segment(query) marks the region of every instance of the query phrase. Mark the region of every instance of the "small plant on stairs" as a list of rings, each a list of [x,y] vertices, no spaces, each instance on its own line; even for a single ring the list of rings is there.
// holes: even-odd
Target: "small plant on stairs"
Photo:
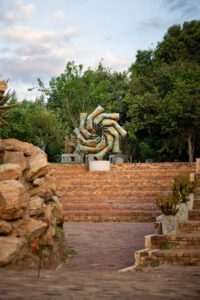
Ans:
[[[157,222],[160,223],[161,223],[162,233],[162,234],[173,235],[177,233],[178,223],[177,214],[179,209],[178,206],[180,202],[178,198],[173,194],[169,194],[167,195],[163,195],[157,198],[157,202],[156,200],[157,205],[161,210],[163,214],[161,216],[157,217]]]

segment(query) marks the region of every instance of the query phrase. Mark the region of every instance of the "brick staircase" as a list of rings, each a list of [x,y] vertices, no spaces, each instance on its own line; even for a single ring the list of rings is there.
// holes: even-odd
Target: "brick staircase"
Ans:
[[[157,234],[145,236],[145,249],[135,252],[135,267],[144,266],[157,266],[161,264],[184,265],[200,265],[200,186],[194,191],[194,209],[189,212],[189,221],[179,223],[179,227],[178,234],[174,236],[160,235]],[[200,176],[198,176],[198,180],[200,183]]]
[[[155,202],[156,197],[166,192],[170,191],[174,176],[178,175],[181,172],[188,174],[195,171],[195,164],[183,163],[143,163],[139,164],[133,164],[111,165],[111,172],[89,172],[86,165],[81,165],[53,164],[49,166],[57,182],[58,193],[62,202],[66,221],[120,221],[143,222],[154,222],[156,216],[160,214],[156,207]],[[198,218],[198,214],[194,217]]]

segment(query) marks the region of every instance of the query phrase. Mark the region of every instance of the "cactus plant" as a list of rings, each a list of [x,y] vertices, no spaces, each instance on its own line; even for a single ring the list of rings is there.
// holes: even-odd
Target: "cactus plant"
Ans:
[[[189,181],[189,179],[186,175],[182,175],[180,174],[179,176],[175,177],[172,188],[172,190],[174,197],[179,199],[180,201],[180,203],[185,203],[189,201],[189,194],[192,192],[193,188],[193,183]]]
[[[175,195],[171,194],[167,194],[169,195],[163,195],[157,198],[156,202],[158,207],[159,207],[164,215],[176,215],[178,211],[178,206],[180,202],[179,198],[175,197]]]

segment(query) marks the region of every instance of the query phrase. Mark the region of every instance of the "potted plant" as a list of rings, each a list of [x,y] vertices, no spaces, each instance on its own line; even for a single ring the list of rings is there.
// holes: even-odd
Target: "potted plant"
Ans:
[[[174,180],[172,189],[174,197],[178,198],[180,202],[179,206],[179,210],[178,214],[180,222],[181,221],[187,221],[188,219],[188,210],[193,208],[193,203],[191,202],[195,199],[191,196],[190,195],[192,191],[193,184],[192,183],[186,175],[178,175]],[[188,203],[189,201],[189,205]]]
[[[178,221],[177,214],[179,209],[178,207],[179,203],[179,199],[177,198],[172,194],[167,194],[169,195],[163,195],[157,198],[157,205],[161,210],[163,214],[157,218],[157,222],[161,222],[162,226],[162,233],[165,235],[175,235],[177,232],[178,225]]]

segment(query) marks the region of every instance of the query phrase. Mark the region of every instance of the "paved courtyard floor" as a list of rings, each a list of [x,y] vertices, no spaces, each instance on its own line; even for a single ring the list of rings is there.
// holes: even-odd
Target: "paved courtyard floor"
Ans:
[[[164,266],[157,268],[145,268],[140,271],[136,271],[121,273],[118,270],[133,264],[133,251],[144,247],[144,235],[149,234],[153,232],[153,224],[117,223],[67,223],[65,226],[65,232],[68,247],[73,250],[74,254],[68,262],[58,269],[54,271],[42,270],[40,279],[37,279],[37,270],[20,270],[0,269],[0,299],[11,299],[15,300],[32,299],[39,299],[43,300],[50,299],[73,299],[77,300],[88,299],[120,299],[124,300],[129,299],[153,299],[200,299],[200,269],[197,267],[182,267]]]

